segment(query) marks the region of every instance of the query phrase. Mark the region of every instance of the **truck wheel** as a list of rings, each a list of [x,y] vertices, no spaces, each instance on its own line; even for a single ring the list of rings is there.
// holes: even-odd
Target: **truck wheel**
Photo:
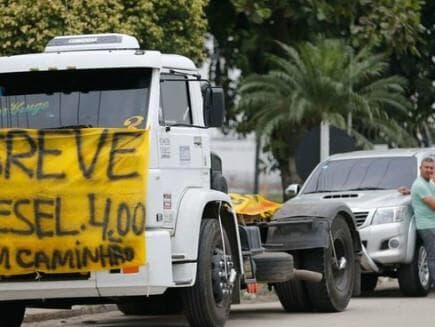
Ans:
[[[305,282],[309,298],[314,310],[322,312],[337,312],[345,310],[349,302],[353,292],[355,277],[355,258],[353,240],[348,226],[343,216],[339,215],[334,219],[331,228],[331,237],[334,244],[325,249],[316,249],[304,252],[304,265],[305,269],[321,272],[324,276],[320,283]],[[336,257],[333,253],[335,248]]]
[[[374,274],[361,274],[361,292],[364,293],[371,292],[375,290],[378,280],[378,276]]]
[[[275,291],[284,310],[288,312],[307,312],[311,311],[311,305],[309,301],[305,286],[303,281],[297,280],[290,280],[288,281],[274,284]],[[295,253],[293,256],[294,260],[294,265],[296,269],[301,267],[299,255]]]
[[[186,316],[191,326],[206,327],[219,327],[224,326],[229,314],[232,297],[229,281],[229,272],[233,264],[230,245],[225,230],[221,233],[218,221],[213,219],[205,219],[201,223],[196,280],[194,286],[181,290],[182,302]],[[227,269],[225,269],[224,258],[223,243],[225,243],[225,250],[227,257]]]
[[[401,265],[398,272],[398,277],[400,289],[405,296],[420,297],[426,296],[430,290],[431,280],[429,272],[427,253],[423,245],[420,241],[417,241],[415,254],[411,263],[407,264]]]
[[[24,319],[25,307],[24,305],[12,303],[0,303],[0,326],[3,327],[17,327],[21,326],[23,319]]]

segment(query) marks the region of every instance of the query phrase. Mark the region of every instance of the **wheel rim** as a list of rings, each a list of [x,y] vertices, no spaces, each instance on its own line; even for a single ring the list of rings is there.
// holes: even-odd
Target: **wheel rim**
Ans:
[[[225,255],[221,245],[217,244],[215,248],[212,253],[212,262],[211,266],[212,270],[212,286],[214,298],[215,302],[217,306],[221,307],[225,306],[227,299],[231,296],[232,292],[232,286],[229,281],[230,273],[233,266],[232,255]],[[226,264],[226,270],[225,267],[225,262]]]
[[[350,266],[349,258],[348,251],[343,240],[338,236],[334,241],[335,253],[336,257],[334,257],[334,251],[331,256],[332,260],[332,274],[334,282],[335,288],[340,291],[345,291],[347,288],[349,280],[348,276],[349,272],[349,264]],[[343,259],[346,264],[344,267],[340,268],[340,262],[343,262]]]
[[[424,247],[420,246],[418,251],[417,264],[419,280],[421,285],[425,288],[429,287],[429,282],[430,278],[428,262],[427,257],[427,253]]]

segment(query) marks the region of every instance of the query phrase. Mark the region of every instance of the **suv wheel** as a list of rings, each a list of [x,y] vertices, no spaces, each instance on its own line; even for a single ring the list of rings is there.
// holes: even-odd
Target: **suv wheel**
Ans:
[[[400,267],[398,276],[400,289],[405,296],[422,297],[427,295],[430,289],[431,281],[428,264],[428,258],[427,253],[423,245],[420,241],[417,241],[416,248],[413,260],[410,264],[401,265]]]

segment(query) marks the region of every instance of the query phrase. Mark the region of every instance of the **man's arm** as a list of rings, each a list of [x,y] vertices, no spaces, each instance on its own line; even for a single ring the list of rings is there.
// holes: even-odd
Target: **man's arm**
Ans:
[[[423,197],[422,200],[425,204],[429,206],[432,210],[435,210],[435,197],[433,196],[425,196],[427,197]]]

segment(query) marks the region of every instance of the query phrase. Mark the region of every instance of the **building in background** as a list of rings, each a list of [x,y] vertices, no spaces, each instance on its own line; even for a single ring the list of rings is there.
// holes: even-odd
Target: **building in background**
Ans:
[[[227,180],[230,192],[245,193],[253,193],[255,176],[255,137],[253,133],[244,138],[240,138],[233,134],[225,135],[218,130],[212,133],[211,149],[221,157],[223,166],[223,173]],[[267,196],[273,194],[281,194],[281,182],[279,173],[275,171],[267,173],[261,173],[259,180],[259,193]],[[261,160],[267,162],[267,156],[261,152],[260,156]]]

